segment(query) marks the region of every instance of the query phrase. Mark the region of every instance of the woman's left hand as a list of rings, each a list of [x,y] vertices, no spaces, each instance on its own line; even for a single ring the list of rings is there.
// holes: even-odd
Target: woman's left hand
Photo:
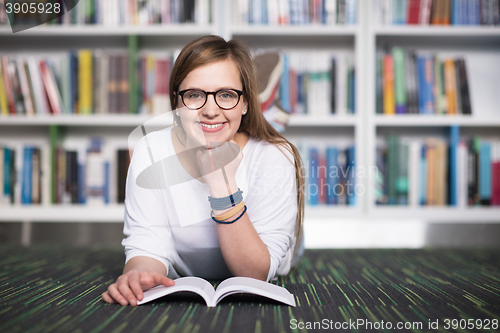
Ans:
[[[209,187],[212,195],[221,196],[228,196],[227,183],[234,190],[235,186],[237,191],[237,187],[235,181],[235,174],[242,160],[243,156],[241,149],[233,139],[213,149],[207,149],[203,148],[197,151],[196,156],[199,170],[203,178]],[[225,178],[222,170],[223,170],[226,176]]]

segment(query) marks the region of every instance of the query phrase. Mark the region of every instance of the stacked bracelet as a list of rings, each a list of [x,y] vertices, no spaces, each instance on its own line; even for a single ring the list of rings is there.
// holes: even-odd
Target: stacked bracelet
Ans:
[[[223,214],[215,216],[213,216],[213,210],[212,212],[212,216],[218,220],[225,220],[229,218],[234,215],[235,215],[235,213],[242,209],[244,205],[244,203],[242,200],[241,202],[234,207],[234,208],[227,212]]]
[[[242,213],[234,220],[230,221],[223,221],[217,220],[213,215],[213,211],[211,214],[212,219],[216,222],[220,224],[230,224],[235,222],[241,218],[245,213],[247,209],[246,205],[244,205],[244,209]],[[232,211],[234,211],[233,209]]]
[[[216,198],[209,196],[208,199],[213,210],[224,210],[233,207],[243,201],[242,191],[238,188],[238,191],[226,197],[218,198]]]

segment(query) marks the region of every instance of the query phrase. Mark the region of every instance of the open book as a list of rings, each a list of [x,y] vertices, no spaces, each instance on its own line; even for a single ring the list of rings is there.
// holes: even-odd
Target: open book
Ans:
[[[256,279],[244,277],[237,277],[229,278],[220,283],[216,289],[207,281],[198,277],[183,277],[175,280],[175,286],[166,287],[161,285],[154,287],[144,292],[144,297],[142,301],[138,301],[138,305],[144,304],[153,300],[176,292],[185,291],[193,292],[199,294],[205,301],[208,307],[215,307],[221,299],[229,295],[237,293],[249,293],[269,298],[291,306],[295,307],[296,303],[293,295],[286,289],[282,287]]]

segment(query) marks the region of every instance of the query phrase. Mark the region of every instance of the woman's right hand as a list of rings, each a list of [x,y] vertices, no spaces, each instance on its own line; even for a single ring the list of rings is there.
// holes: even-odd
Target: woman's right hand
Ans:
[[[102,294],[103,300],[108,303],[118,303],[125,306],[126,305],[136,306],[138,301],[143,299],[143,292],[158,285],[172,286],[176,283],[164,275],[154,272],[147,272],[135,270],[130,270],[119,277],[116,282],[110,285],[107,291]]]

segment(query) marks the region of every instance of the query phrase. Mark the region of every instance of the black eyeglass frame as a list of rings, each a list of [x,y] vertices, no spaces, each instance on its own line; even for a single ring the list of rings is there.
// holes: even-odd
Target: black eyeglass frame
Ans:
[[[181,96],[182,103],[188,108],[192,110],[198,110],[204,107],[208,100],[208,95],[213,95],[214,99],[215,102],[218,107],[224,110],[230,110],[235,108],[239,103],[241,96],[245,93],[241,90],[233,89],[221,89],[217,91],[213,92],[210,92],[198,89],[185,89],[187,90],[178,91],[177,94]],[[237,93],[238,95],[238,100],[234,106],[230,108],[225,108],[219,105],[216,97],[217,93],[221,92],[222,91],[233,91]],[[205,102],[199,107],[194,109],[186,105],[184,101],[184,94],[188,91],[195,91],[200,92],[205,94]]]

